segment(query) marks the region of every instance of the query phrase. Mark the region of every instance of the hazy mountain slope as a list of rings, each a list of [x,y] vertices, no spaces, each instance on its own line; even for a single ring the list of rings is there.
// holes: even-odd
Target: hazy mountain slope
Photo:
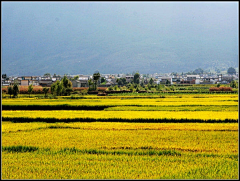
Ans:
[[[3,3],[2,10],[2,72],[11,75],[41,75],[47,72],[59,74],[92,74],[96,69],[103,73],[131,73],[138,70],[140,73],[171,72],[183,72],[192,70],[199,67],[206,69],[213,67],[223,68],[227,68],[231,66],[238,66],[238,23],[237,13],[235,5],[230,4],[223,5],[204,5],[204,3],[198,6],[179,4],[178,5],[168,4],[155,5],[149,4],[119,3],[115,4],[97,3],[49,3],[47,6],[42,3]]]

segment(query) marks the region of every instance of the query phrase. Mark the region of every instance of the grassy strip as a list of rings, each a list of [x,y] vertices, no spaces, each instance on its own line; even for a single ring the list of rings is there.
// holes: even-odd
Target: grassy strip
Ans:
[[[2,105],[2,110],[103,110],[109,107],[111,106],[92,105],[94,106],[82,105],[73,105],[63,104],[61,105]]]
[[[150,150],[152,149],[146,150],[107,150],[91,149],[87,149],[81,150],[74,148],[63,148],[65,149],[61,149],[58,153],[80,153],[87,154],[104,154],[109,155],[107,154],[116,155],[124,155],[122,154],[131,155],[159,155],[157,156],[164,155],[181,156],[181,153],[174,150]]]
[[[238,119],[232,119],[216,120],[208,119],[210,120],[194,119],[189,119],[185,118],[181,119],[161,118],[156,119],[150,118],[149,119],[143,118],[132,119],[122,118],[101,118],[97,119],[93,118],[65,118],[61,119],[53,118],[34,118],[14,117],[15,118],[7,117],[2,117],[2,121],[10,121],[15,123],[34,122],[45,122],[49,123],[62,122],[68,123],[69,122],[116,122],[143,123],[237,123],[238,121]]]
[[[156,92],[140,93],[136,92],[130,93],[117,93],[113,94],[115,93],[108,94],[108,96],[130,96],[128,95],[135,96],[152,96],[161,95],[165,96],[171,94],[169,95],[176,94],[186,94],[184,95],[191,94],[189,95],[196,94],[238,94],[238,91],[216,91],[210,92],[209,90],[205,90],[191,91],[185,90],[187,91],[176,91],[160,92]]]
[[[148,106],[140,105],[137,105],[133,106],[120,106],[110,107],[103,109],[106,111],[238,111],[238,106],[236,105],[222,105],[218,106],[212,105],[179,105],[181,106],[175,105],[169,105],[163,106],[159,105],[146,105]]]
[[[2,146],[2,151],[13,152],[33,152],[38,150],[38,147],[28,146],[23,146],[19,145],[21,146],[8,146],[6,147]]]
[[[204,110],[211,111],[238,111],[238,106],[236,105],[221,105],[217,106],[213,105],[164,105],[166,106],[158,105],[128,105],[114,106],[108,105],[110,106],[98,105],[75,105],[61,104],[59,105],[2,105],[2,110],[95,110],[116,111],[147,111],[145,110],[152,111],[166,111],[164,110],[173,111],[206,111]]]
[[[150,148],[131,149],[127,148],[119,149],[115,150],[93,149],[78,149],[74,147],[72,148],[65,148],[58,150],[51,151],[51,149],[49,148],[45,148],[39,149],[38,147],[28,146],[24,146],[18,145],[20,146],[2,146],[2,151],[4,151],[14,153],[33,152],[38,151],[38,153],[42,153],[46,152],[52,154],[94,154],[101,155],[99,154],[110,155],[123,155],[134,156],[132,155],[142,156],[146,155],[150,156],[154,155],[159,156],[163,155],[168,156],[181,156],[189,153],[184,153],[183,151],[169,150],[157,150]],[[223,156],[234,160],[238,160],[238,155],[234,154],[226,155],[221,155],[210,153],[196,153],[196,157],[223,157]]]
[[[172,130],[195,131],[238,131],[238,124],[236,123],[225,123],[211,124],[205,123],[207,124],[201,123],[181,123],[183,124],[175,123],[127,123],[111,122],[113,123],[105,122],[97,122],[88,124],[88,123],[75,122],[71,123],[52,123],[52,124],[40,122],[24,123],[20,123],[16,124],[11,122],[5,121],[3,122],[2,123],[2,135],[10,133],[24,132],[28,132],[37,130],[58,129],[70,129],[75,130],[73,129],[86,130],[102,130],[109,131],[113,130],[118,131],[123,130],[127,131],[132,130]]]

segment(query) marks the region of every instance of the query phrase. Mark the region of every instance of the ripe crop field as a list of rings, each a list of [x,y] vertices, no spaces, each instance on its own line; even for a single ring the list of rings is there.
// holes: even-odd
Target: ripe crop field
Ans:
[[[173,123],[107,123],[103,122],[83,123],[21,123],[3,122],[2,127],[2,178],[5,179],[174,179],[238,179],[238,123]]]
[[[166,111],[71,111],[67,110],[67,111],[63,110],[59,111],[23,111],[19,110],[17,111],[3,111],[2,116],[6,119],[11,120],[17,119],[21,121],[27,121],[27,119],[36,119],[49,122],[55,121],[66,121],[68,122],[82,120],[93,121],[109,121],[107,120],[114,121],[112,120],[121,121],[132,121],[136,122],[141,121],[145,121],[144,122],[149,120],[158,122],[159,121],[174,121],[181,122],[181,120],[190,121],[220,121],[225,121],[225,120],[233,122],[237,122],[238,118],[238,115],[236,111],[231,111],[227,112],[219,111],[217,113],[213,111],[180,111],[176,112]]]
[[[78,99],[70,99],[70,97],[62,97],[58,99],[36,99],[32,98],[2,99],[2,179],[238,179],[238,95],[224,94],[213,95],[207,94],[183,95],[147,96],[108,96],[104,97],[92,96],[84,96]]]
[[[63,120],[70,121],[74,120],[75,121],[113,121],[114,119],[118,121],[150,121],[150,118],[153,122],[160,121],[191,121],[226,121],[237,122],[238,118],[238,95],[181,95],[179,96],[170,96],[163,98],[159,97],[134,97],[128,96],[124,97],[112,96],[107,97],[87,96],[83,99],[16,99],[18,100],[10,99],[4,99],[2,102],[3,109],[2,114],[4,120],[10,120],[25,121],[28,119],[38,119],[38,121],[47,121],[49,122]]]
[[[202,96],[196,95],[190,95],[170,96],[171,95],[163,97],[159,96],[151,96],[153,97],[145,96],[134,97],[132,96],[111,96],[107,97],[87,96],[77,99],[66,99],[62,98],[56,99],[38,99],[32,98],[10,99],[2,99],[2,106],[11,106],[15,105],[22,106],[29,106],[33,105],[35,106],[39,105],[44,106],[48,105],[51,106],[61,105],[76,106],[156,106],[183,106],[181,105],[187,106],[187,105],[191,106],[204,105],[204,106],[209,105],[217,106],[222,105],[238,105],[238,95],[200,95]]]

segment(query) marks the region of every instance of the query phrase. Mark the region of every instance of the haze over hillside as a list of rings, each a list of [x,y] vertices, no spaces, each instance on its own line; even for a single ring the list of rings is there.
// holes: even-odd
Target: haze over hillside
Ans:
[[[81,2],[2,2],[2,72],[11,75],[42,75],[46,72],[60,74],[91,74],[97,70],[101,73],[130,73],[137,71],[144,73],[186,72],[198,68],[208,69],[238,67],[239,31],[238,6],[238,2],[224,2],[217,3],[197,2],[192,3],[174,2]]]

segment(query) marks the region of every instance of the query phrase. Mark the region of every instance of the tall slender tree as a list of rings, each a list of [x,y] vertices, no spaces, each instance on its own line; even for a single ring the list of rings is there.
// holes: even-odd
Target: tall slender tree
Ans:
[[[92,88],[93,83],[91,77],[88,81],[89,89],[89,91],[93,90],[93,86]]]
[[[14,80],[13,91],[13,97],[17,97],[17,96],[19,92],[19,87],[17,82],[15,81]]]
[[[11,99],[11,95],[13,94],[13,87],[12,86],[8,86],[8,93],[10,96]]]
[[[28,87],[29,99],[30,97],[31,92],[32,94],[33,89],[33,85],[31,83]]]
[[[97,83],[100,77],[100,73],[98,71],[94,73],[93,76],[94,86],[94,90],[97,90]]]
[[[135,84],[139,84],[140,80],[140,74],[138,72],[134,74],[134,78],[133,81]]]
[[[47,94],[49,90],[49,88],[45,87],[44,86],[43,91],[45,95],[45,99],[47,96]]]

